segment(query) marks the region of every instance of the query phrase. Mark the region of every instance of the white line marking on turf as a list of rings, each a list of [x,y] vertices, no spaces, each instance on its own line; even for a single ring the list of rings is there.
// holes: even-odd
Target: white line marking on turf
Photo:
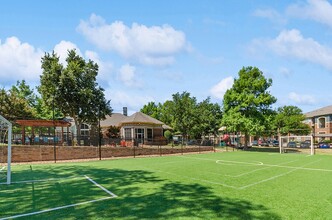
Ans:
[[[101,189],[110,195],[114,197],[117,197],[117,195],[116,195],[99,184],[86,175],[85,176],[86,180],[87,179]]]
[[[192,180],[197,180],[203,182],[209,183],[211,184],[218,185],[230,188],[237,189],[239,188],[234,186],[233,186],[222,183],[210,181],[197,178],[189,177],[191,176],[180,175],[173,173],[160,170],[154,169],[143,167],[142,167],[143,169],[148,170],[155,172],[165,173],[171,175]]]
[[[263,164],[257,164],[248,162],[232,161],[221,160],[217,160],[216,163],[221,164],[217,161],[222,161],[232,163],[234,163],[234,166],[236,163],[243,164],[253,165],[262,166],[275,167],[284,168],[297,169],[313,171],[319,171],[328,172],[332,172],[332,170],[327,169],[315,168],[298,167],[289,166],[277,165],[271,164],[267,164],[261,163]],[[223,164],[226,165],[228,164]]]
[[[98,187],[104,191],[111,196],[105,197],[99,199],[82,202],[68,205],[64,206],[57,207],[39,211],[29,213],[21,214],[3,218],[0,218],[0,220],[14,219],[15,218],[30,216],[44,213],[58,210],[68,208],[82,205],[90,203],[94,203],[96,202],[110,199],[115,198],[118,196],[116,195],[99,184],[86,175],[84,175],[85,178]],[[55,180],[60,180],[58,179],[44,179],[42,180],[37,181],[39,180],[29,181],[32,182],[43,182]],[[27,181],[21,181],[18,183],[30,183]],[[64,178],[67,179],[78,179],[78,177],[73,177],[75,178]]]
[[[252,186],[257,185],[261,183],[267,182],[268,181],[273,180],[280,177],[284,176],[288,174],[304,168],[304,166],[306,166],[320,161],[322,160],[316,160],[318,161],[314,161],[310,163],[306,164],[301,167],[294,167],[294,169],[284,173],[271,177],[267,179],[262,180],[257,182],[240,187],[239,186],[239,190],[240,188],[241,190]]]
[[[35,212],[28,213],[22,214],[17,215],[8,217],[2,218],[0,220],[4,220],[16,218],[29,216],[34,215],[40,214],[44,213],[58,210],[68,208],[73,207],[90,203],[98,202],[99,201],[106,200],[114,198],[113,196],[109,197],[106,197],[94,200],[92,200],[84,202],[62,206],[54,208],[44,210]]]
[[[258,163],[246,162],[236,161],[220,160],[216,160],[216,163],[219,164],[227,165],[230,164],[237,164],[252,165],[258,165],[260,166],[265,164],[259,161],[256,162]]]
[[[239,177],[253,173],[257,171],[268,169],[272,168],[269,166],[266,167],[252,170],[251,171],[236,175],[225,175],[227,176],[236,178]],[[292,160],[294,161],[290,161],[278,164],[279,165],[291,163],[296,161],[298,160]]]

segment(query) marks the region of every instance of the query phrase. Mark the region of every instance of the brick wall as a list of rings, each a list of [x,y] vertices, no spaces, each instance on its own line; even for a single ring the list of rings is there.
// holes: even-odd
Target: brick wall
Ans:
[[[182,148],[160,147],[145,148],[119,147],[101,147],[102,158],[119,157],[129,157],[145,155],[158,155],[186,153],[190,152],[209,151],[213,151],[213,147],[186,147]],[[12,146],[12,162],[22,162],[45,161],[54,161],[54,150],[53,146]],[[99,158],[99,147],[83,146],[79,147],[57,146],[56,149],[56,156],[57,160],[67,160],[86,159]],[[0,162],[2,163],[7,162],[7,146],[0,146]]]

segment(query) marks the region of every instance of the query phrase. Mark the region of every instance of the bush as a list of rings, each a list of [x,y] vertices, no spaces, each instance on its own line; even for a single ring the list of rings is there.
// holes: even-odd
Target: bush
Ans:
[[[172,138],[172,133],[168,130],[164,132],[164,137],[168,140],[166,141],[170,141]]]

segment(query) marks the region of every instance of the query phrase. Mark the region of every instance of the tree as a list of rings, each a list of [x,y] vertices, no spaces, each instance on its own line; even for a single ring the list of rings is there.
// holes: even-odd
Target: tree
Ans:
[[[143,108],[139,111],[150,116],[158,120],[160,120],[161,111],[160,106],[161,105],[157,105],[153,102],[149,102],[148,104],[143,106]]]
[[[159,103],[158,105],[158,109],[160,109],[160,121],[164,122],[166,124],[172,127],[174,127],[173,120],[174,122],[174,116],[172,110],[174,102],[170,100],[168,100],[163,103],[164,104]]]
[[[26,99],[19,96],[20,95],[16,92],[11,90],[7,91],[4,89],[0,89],[0,114],[4,117],[11,121],[15,121],[17,119],[25,119],[34,118],[36,114],[36,113],[32,107],[31,107]]]
[[[73,118],[76,127],[78,138],[80,138],[80,128],[83,122],[91,124],[96,123],[101,119],[105,119],[105,115],[110,115],[112,111],[109,100],[105,100],[104,91],[96,82],[96,78],[98,73],[98,65],[90,60],[86,62],[83,58],[76,54],[76,50],[69,50],[67,59],[66,60],[67,65],[65,68],[59,61],[59,57],[53,52],[52,54],[46,53],[42,59],[42,67],[41,84],[38,89],[46,106],[59,110],[64,115]]]
[[[223,115],[222,124],[227,127],[227,131],[242,132],[245,134],[245,145],[247,145],[248,139],[250,134],[255,134],[263,132],[265,130],[268,117],[272,115],[274,111],[271,109],[271,105],[276,102],[276,98],[269,93],[268,89],[272,84],[272,79],[266,79],[264,76],[262,71],[255,67],[244,67],[238,72],[239,78],[234,80],[233,86],[225,92],[223,103]]]
[[[184,138],[188,138],[189,133],[190,134],[192,129],[195,125],[197,121],[196,119],[197,117],[195,109],[197,104],[196,98],[190,96],[190,93],[186,92],[181,93],[183,94],[177,93],[172,95],[173,99],[169,109],[172,116],[173,121],[172,126],[174,126],[174,129],[178,131],[182,134]]]
[[[284,107],[279,107],[277,110],[277,114],[274,121],[275,126],[282,135],[285,135],[291,133],[295,135],[307,135],[310,133],[311,129],[309,125],[302,123],[305,119],[305,115],[303,114],[301,109],[295,106],[282,106]]]
[[[27,101],[29,106],[33,108],[35,108],[37,104],[37,96],[34,92],[34,90],[30,88],[30,86],[26,84],[25,80],[21,80],[23,81],[18,81],[16,82],[16,86],[12,86],[12,87],[10,90],[11,92],[16,94],[19,98],[24,99]]]
[[[172,132],[168,130],[167,129],[164,133],[164,137],[166,138],[168,142],[170,142],[172,138]]]
[[[203,136],[211,134],[215,136],[216,136],[221,125],[222,112],[221,109],[220,105],[216,104],[210,103],[210,99],[208,96],[208,98],[199,103],[198,104],[196,109],[197,121],[196,126],[195,124],[196,132],[198,133],[195,134],[196,138],[199,138]]]

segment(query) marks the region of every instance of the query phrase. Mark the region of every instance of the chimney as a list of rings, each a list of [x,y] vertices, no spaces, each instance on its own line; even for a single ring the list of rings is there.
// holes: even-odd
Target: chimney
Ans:
[[[123,107],[123,114],[124,116],[128,116],[127,113],[127,107]]]

